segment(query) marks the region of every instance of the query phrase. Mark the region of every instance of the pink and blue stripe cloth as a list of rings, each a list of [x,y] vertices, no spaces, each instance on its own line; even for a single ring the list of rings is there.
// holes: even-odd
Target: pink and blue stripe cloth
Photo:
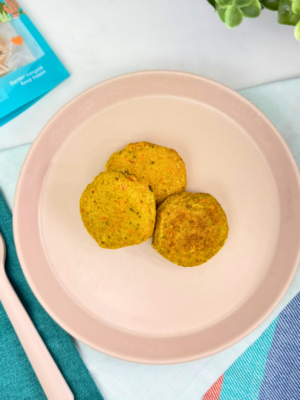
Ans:
[[[248,348],[216,382],[204,396],[202,400],[296,400],[300,399],[300,293],[298,293],[260,337]]]

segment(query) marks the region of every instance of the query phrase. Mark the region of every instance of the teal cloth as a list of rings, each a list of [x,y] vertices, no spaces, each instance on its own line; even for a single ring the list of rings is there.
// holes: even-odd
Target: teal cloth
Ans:
[[[60,370],[74,395],[75,400],[104,400],[88,371],[70,337],[63,329],[59,327],[45,311],[35,297],[29,287],[21,269],[15,249],[12,226],[12,218],[11,213],[4,199],[0,193],[0,230],[5,240],[7,248],[6,271],[9,279],[17,294]],[[38,381],[26,355],[3,308],[0,303],[0,400],[45,400],[46,397]]]

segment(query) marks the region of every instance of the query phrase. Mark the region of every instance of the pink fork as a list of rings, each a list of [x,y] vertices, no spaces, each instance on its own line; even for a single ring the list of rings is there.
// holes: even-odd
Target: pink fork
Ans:
[[[5,270],[5,264],[6,248],[4,240],[0,232],[0,299],[5,310],[23,347],[39,381],[46,395],[48,400],[74,400],[74,397],[62,375],[37,331],[16,294],[7,277]]]

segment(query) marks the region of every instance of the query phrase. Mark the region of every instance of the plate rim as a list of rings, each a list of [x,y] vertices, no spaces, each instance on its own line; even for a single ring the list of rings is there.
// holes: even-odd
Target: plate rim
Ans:
[[[298,189],[300,189],[300,177],[297,165],[291,152],[286,142],[272,122],[266,116],[261,110],[247,99],[232,89],[213,80],[194,74],[179,71],[157,70],[149,70],[121,75],[101,82],[91,87],[80,93],[64,105],[61,109],[57,111],[45,125],[33,143],[28,153],[22,166],[17,185],[15,194],[13,210],[13,227],[16,247],[21,266],[27,281],[31,289],[41,304],[51,317],[64,329],[77,339],[97,350],[114,357],[125,360],[139,363],[156,364],[168,364],[188,362],[209,356],[219,352],[231,346],[241,340],[252,332],[272,313],[284,296],[294,277],[300,260],[300,238],[297,254],[290,275],[285,284],[277,295],[277,300],[257,319],[255,324],[253,324],[246,330],[225,343],[216,348],[212,351],[196,353],[192,356],[182,357],[174,359],[163,359],[157,358],[149,359],[142,357],[134,357],[109,350],[89,341],[76,332],[66,323],[58,317],[48,304],[44,300],[42,295],[31,278],[30,273],[26,265],[26,261],[23,256],[21,240],[19,233],[19,216],[21,192],[21,184],[32,155],[43,138],[44,134],[59,115],[63,113],[75,102],[88,93],[111,83],[132,77],[152,75],[172,75],[197,79],[224,90],[252,108],[269,126],[276,135],[288,156],[289,160],[298,179]]]

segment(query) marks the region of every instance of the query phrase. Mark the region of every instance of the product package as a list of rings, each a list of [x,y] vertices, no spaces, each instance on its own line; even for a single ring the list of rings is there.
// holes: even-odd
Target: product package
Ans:
[[[69,74],[42,36],[21,8],[16,0],[0,0],[0,127],[24,111],[61,82],[69,76]]]

